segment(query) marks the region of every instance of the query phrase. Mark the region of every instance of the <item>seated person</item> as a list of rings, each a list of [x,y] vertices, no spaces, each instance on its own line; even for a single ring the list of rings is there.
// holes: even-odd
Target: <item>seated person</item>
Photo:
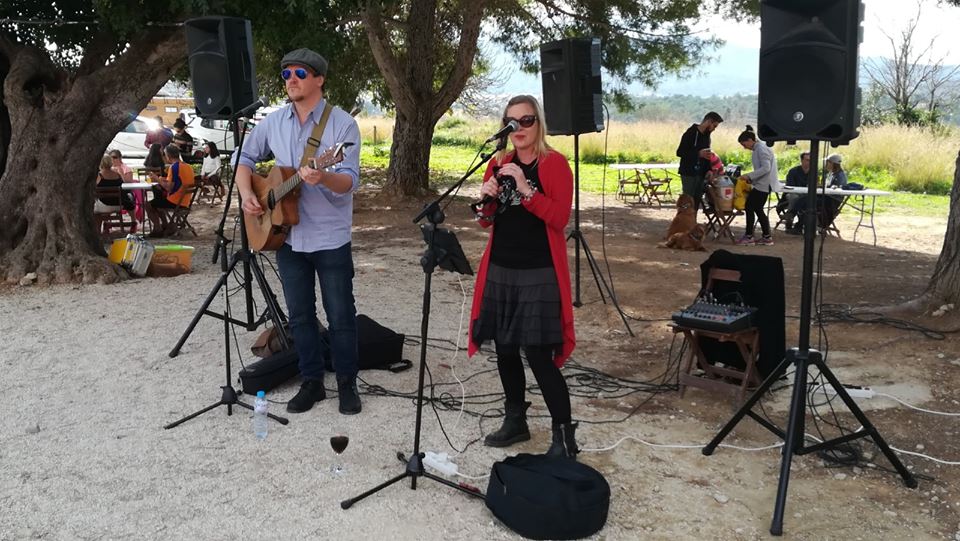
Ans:
[[[182,158],[186,158],[191,156],[194,141],[192,137],[186,130],[186,124],[183,119],[177,118],[173,125],[174,129],[174,133],[172,137],[172,143],[178,147]]]
[[[149,174],[154,173],[159,176],[165,176],[165,168],[166,166],[163,157],[163,147],[158,143],[154,143],[149,147],[148,154],[143,163],[143,170]]]
[[[825,197],[818,195],[818,220],[820,228],[826,228],[830,226],[838,214],[845,198],[844,196],[834,195],[829,195]],[[842,155],[834,153],[828,156],[825,162],[825,176],[824,185],[828,188],[841,188],[846,185],[848,181],[846,172],[842,169]]]
[[[212,141],[206,141],[203,146],[204,157],[202,165],[201,174],[202,185],[210,186],[214,190],[213,195],[222,198],[224,194],[224,187],[220,180],[221,158],[216,144]]]
[[[120,211],[122,209],[132,213],[135,207],[132,196],[128,193],[121,192],[120,198],[115,197],[104,197],[95,199],[94,206],[94,214],[96,230],[100,231],[105,215]],[[112,169],[113,163],[112,157],[108,154],[102,157],[96,180],[96,186],[100,188],[120,188],[124,180],[122,176]],[[136,226],[135,219],[132,225]]]
[[[189,207],[193,195],[185,193],[187,188],[194,186],[194,173],[190,165],[182,161],[180,155],[178,147],[172,144],[164,148],[164,159],[168,166],[166,178],[159,177],[156,173],[150,173],[152,179],[159,184],[160,189],[154,191],[154,198],[146,204],[147,213],[152,225],[151,237],[158,237],[174,233],[173,226],[169,221],[165,212],[161,212],[160,209],[174,209],[178,207]]]
[[[805,194],[785,193],[777,206],[777,210],[785,223],[785,232],[793,234],[802,234],[802,221],[794,227],[794,221],[806,207],[806,198]],[[810,168],[810,152],[802,152],[800,156],[800,164],[790,169],[786,176],[785,185],[791,187],[806,187],[808,175]]]

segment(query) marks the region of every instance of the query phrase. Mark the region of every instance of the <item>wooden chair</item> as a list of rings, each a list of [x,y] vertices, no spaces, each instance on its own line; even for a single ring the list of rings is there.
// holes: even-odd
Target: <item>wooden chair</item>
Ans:
[[[682,333],[689,350],[685,358],[682,362],[679,376],[680,396],[683,397],[688,386],[693,386],[707,390],[734,393],[739,402],[743,402],[750,388],[758,386],[761,382],[756,364],[759,356],[759,330],[755,326],[735,332],[724,332],[708,330],[674,324],[671,329],[676,333]],[[701,341],[705,338],[736,344],[736,350],[742,359],[743,369],[737,368],[734,363],[739,364],[738,359],[730,359],[730,363],[715,359],[708,359],[701,346]],[[705,291],[712,292],[717,281],[740,282],[740,271],[714,268],[709,271]],[[694,374],[695,367],[700,370],[701,374]]]
[[[658,183],[656,191],[658,198],[663,196],[663,202],[667,203],[675,201],[675,197],[672,191],[670,173],[668,170],[663,169],[657,170],[651,169],[646,171],[651,183],[655,182]]]
[[[223,165],[218,172],[215,180],[210,180],[204,181],[198,177],[199,198],[206,200],[212,206],[218,202],[223,202],[226,189],[223,183],[224,178],[229,178],[231,174],[230,165]]]
[[[621,171],[621,177],[618,182],[618,186],[616,198],[626,201],[629,196],[635,198],[638,202],[642,200],[641,191],[641,173],[638,169],[631,171]]]
[[[193,206],[198,197],[198,190],[197,186],[190,186],[182,189],[184,190],[184,196],[190,196],[190,203],[186,206],[178,206],[172,209],[163,209],[168,211],[168,219],[174,230],[172,236],[180,237],[184,230],[189,230],[196,238],[197,233],[193,226],[189,223],[189,216]]]
[[[95,226],[98,234],[105,238],[109,236],[111,228],[117,228],[123,231],[133,226],[133,218],[128,216],[121,205],[117,205],[117,210],[112,210],[105,212],[100,212],[94,211]],[[95,188],[95,198],[98,200],[117,201],[118,203],[122,201],[123,191],[121,187],[98,187]]]
[[[715,203],[714,194],[709,188],[704,191],[702,208],[704,215],[707,220],[706,229],[708,235],[712,234],[715,240],[721,237],[728,237],[732,243],[736,241],[735,237],[731,229],[732,222],[739,216],[744,214],[742,210],[732,209],[728,211],[719,209]]]
[[[669,187],[669,180],[665,181],[655,176],[648,168],[642,171],[640,186],[642,193],[640,197],[641,201],[646,200],[647,204],[652,205],[656,202],[658,209],[662,207],[663,202],[660,197],[664,195]]]

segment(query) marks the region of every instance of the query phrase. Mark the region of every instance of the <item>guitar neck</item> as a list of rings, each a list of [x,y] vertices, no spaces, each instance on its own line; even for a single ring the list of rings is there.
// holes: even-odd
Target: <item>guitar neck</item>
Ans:
[[[298,173],[295,173],[273,190],[274,198],[275,201],[279,201],[295,189],[302,183],[302,179]]]

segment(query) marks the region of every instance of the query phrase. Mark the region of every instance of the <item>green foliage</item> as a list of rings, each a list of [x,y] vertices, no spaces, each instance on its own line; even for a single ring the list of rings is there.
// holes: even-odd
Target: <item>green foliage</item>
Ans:
[[[488,11],[492,40],[517,56],[522,70],[531,73],[540,72],[538,44],[573,36],[591,36],[600,38],[605,90],[612,102],[621,108],[630,108],[632,100],[626,93],[626,83],[637,82],[653,88],[664,74],[690,69],[718,41],[693,31],[692,26],[704,18],[715,13],[742,19],[753,19],[759,15],[759,2],[755,0],[714,0],[706,3],[698,0],[668,0],[639,2],[635,0],[577,0],[560,4],[529,2],[494,2]]]

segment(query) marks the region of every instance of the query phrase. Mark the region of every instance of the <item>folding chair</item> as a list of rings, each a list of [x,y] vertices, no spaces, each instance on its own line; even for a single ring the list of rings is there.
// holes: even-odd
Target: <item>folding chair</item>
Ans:
[[[662,208],[663,203],[660,196],[664,194],[665,186],[670,184],[658,179],[652,175],[649,169],[644,169],[640,178],[640,182],[639,186],[642,191],[640,195],[640,200],[642,203],[645,199],[647,204],[652,205],[656,201],[658,208]]]
[[[728,211],[719,209],[715,203],[712,191],[708,188],[704,193],[702,209],[707,220],[706,229],[708,235],[712,233],[715,240],[722,236],[727,237],[733,242],[735,242],[735,237],[731,229],[732,222],[739,216],[743,215],[743,211],[735,209]]]
[[[663,202],[669,203],[674,201],[674,195],[672,191],[670,180],[670,174],[668,170],[662,169],[661,170],[647,169],[647,176],[650,180],[651,184],[655,182],[660,184],[656,188],[656,192],[658,196],[663,196]]]
[[[121,230],[128,229],[133,226],[133,217],[126,220],[124,218],[126,212],[121,205],[117,205],[118,209],[105,212],[94,212],[95,223],[96,229],[98,234],[105,238],[109,236],[111,228],[115,227]],[[118,186],[114,187],[95,187],[95,198],[98,200],[117,201],[118,203],[122,201],[123,192],[121,187]]]
[[[178,206],[170,211],[168,215],[169,220],[174,229],[173,236],[180,237],[183,231],[187,228],[196,238],[197,233],[192,225],[188,221],[189,215],[195,202],[198,197],[197,194],[198,188],[195,186],[184,188],[184,196],[190,196],[190,203],[186,206]]]
[[[674,333],[683,333],[686,341],[690,347],[682,365],[678,380],[681,399],[689,385],[708,390],[734,393],[739,403],[744,401],[749,389],[758,386],[761,382],[757,366],[760,333],[756,326],[737,331],[726,331],[708,330],[677,324],[671,326]],[[737,354],[732,357],[720,359],[721,366],[710,360],[702,348],[702,339],[710,339],[720,343],[727,342],[735,345]],[[741,282],[741,272],[730,269],[711,268],[709,272],[705,291],[713,293],[716,282]],[[700,375],[693,374],[695,368],[701,371]],[[742,363],[742,367],[736,366]]]
[[[642,201],[641,192],[641,172],[637,170],[631,171],[621,171],[621,177],[618,182],[618,186],[616,198],[621,199],[626,203],[627,197],[635,197],[638,201]]]

